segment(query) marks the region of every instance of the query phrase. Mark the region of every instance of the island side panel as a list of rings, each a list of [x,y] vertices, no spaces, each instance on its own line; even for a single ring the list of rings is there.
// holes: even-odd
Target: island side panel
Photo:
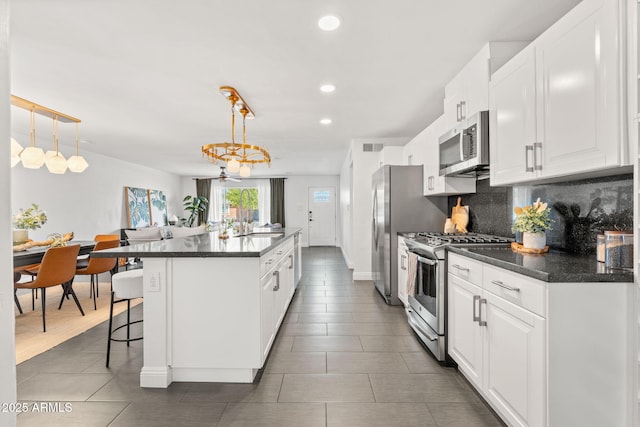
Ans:
[[[173,381],[212,381],[251,382],[261,365],[260,336],[260,257],[234,257],[230,258],[211,257],[207,258],[171,258],[172,277],[169,300],[171,315],[170,327],[171,361]]]
[[[171,286],[170,259],[164,258],[147,258],[143,259],[144,266],[143,293],[144,297],[143,308],[144,363],[140,375],[140,387],[165,388],[173,381],[172,377],[170,355],[169,350],[170,346],[169,325],[169,307],[167,301],[168,290]]]

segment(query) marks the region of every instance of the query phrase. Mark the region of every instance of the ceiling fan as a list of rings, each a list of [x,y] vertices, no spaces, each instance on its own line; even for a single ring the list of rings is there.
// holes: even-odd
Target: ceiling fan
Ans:
[[[242,182],[242,180],[240,179],[234,178],[228,175],[225,166],[220,166],[221,171],[219,176],[211,179],[216,179],[220,180],[220,182],[230,181],[235,182]]]

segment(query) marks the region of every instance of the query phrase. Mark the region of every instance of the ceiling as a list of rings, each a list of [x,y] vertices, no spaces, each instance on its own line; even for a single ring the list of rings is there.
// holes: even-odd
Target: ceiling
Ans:
[[[256,113],[256,119],[247,122],[247,143],[266,146],[272,154],[272,166],[256,165],[251,176],[338,175],[352,139],[405,143],[443,113],[444,86],[487,41],[531,40],[579,2],[575,0],[347,0],[277,0],[265,1],[187,0],[15,0],[11,2],[11,93],[80,119],[81,152],[99,153],[184,176],[216,176],[220,169],[201,158],[201,145],[231,139],[230,104],[218,91],[220,85],[234,86]],[[28,111],[12,108],[12,135],[28,146]],[[328,13],[339,15],[342,25],[333,33],[319,30],[317,20]],[[50,146],[50,122],[37,120],[38,145]],[[75,137],[72,125],[60,125],[61,144],[72,146]],[[337,88],[332,94],[321,93],[318,86],[332,82]],[[320,125],[320,118],[331,117],[332,125]],[[236,140],[242,139],[241,129],[236,126]],[[71,147],[62,152],[71,156]]]

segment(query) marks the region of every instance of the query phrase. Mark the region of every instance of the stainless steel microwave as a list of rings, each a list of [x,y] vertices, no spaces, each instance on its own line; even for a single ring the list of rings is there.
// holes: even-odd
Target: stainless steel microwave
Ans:
[[[488,171],[489,163],[489,111],[482,111],[471,116],[456,127],[439,138],[439,167],[441,176],[452,176],[459,175],[476,176]]]

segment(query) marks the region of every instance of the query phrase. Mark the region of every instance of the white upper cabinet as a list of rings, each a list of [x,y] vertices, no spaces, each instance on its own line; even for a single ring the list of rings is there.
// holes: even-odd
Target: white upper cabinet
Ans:
[[[502,65],[524,46],[525,42],[492,42],[485,45],[445,87],[444,114],[444,132],[455,127],[459,123],[477,112],[487,110],[489,106],[489,83],[491,73]]]
[[[493,75],[491,83],[490,134],[490,177],[492,185],[496,185],[521,182],[530,180],[534,178],[533,152],[534,144],[537,140],[536,133],[535,58],[535,46],[530,45],[517,55]]]
[[[585,0],[551,27],[523,52],[515,57],[491,77],[491,184],[498,185],[570,176],[582,177],[629,164],[624,128],[623,103],[625,99],[625,82],[620,78],[624,64],[620,40],[619,15],[623,6],[619,0]]]

